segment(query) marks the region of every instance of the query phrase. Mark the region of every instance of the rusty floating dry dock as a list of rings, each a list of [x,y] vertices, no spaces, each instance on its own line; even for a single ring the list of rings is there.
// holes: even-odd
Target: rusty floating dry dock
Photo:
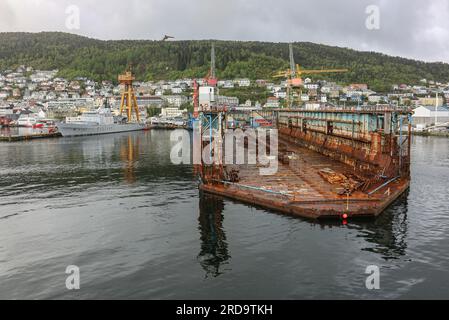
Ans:
[[[299,147],[294,149],[298,155],[294,165],[300,164],[296,167],[280,163],[278,172],[272,176],[260,176],[257,167],[245,166],[240,166],[239,179],[238,183],[227,182],[223,183],[205,183],[200,186],[202,190],[214,194],[224,196],[252,204],[258,205],[290,214],[311,218],[338,217],[347,212],[348,216],[377,216],[408,187],[408,179],[399,179],[378,190],[370,195],[361,191],[352,192],[350,196],[339,194],[340,184],[331,184],[320,175],[320,170],[329,168],[336,173],[353,174],[347,165],[337,163],[312,151]],[[389,188],[390,194],[385,193]]]
[[[201,180],[200,189],[206,192],[227,197],[289,214],[310,218],[329,218],[377,216],[408,189],[410,178],[410,124],[411,114],[410,110],[389,106],[379,106],[370,108],[357,108],[353,109],[330,107],[322,107],[318,110],[292,109],[280,109],[263,115],[276,124],[279,134],[278,171],[273,175],[259,175],[260,165],[245,165],[201,164],[200,168]],[[200,115],[200,131],[202,135],[202,151],[210,144],[217,143],[225,138],[226,124],[226,112],[217,110],[204,112]],[[222,139],[211,139],[212,127]]]

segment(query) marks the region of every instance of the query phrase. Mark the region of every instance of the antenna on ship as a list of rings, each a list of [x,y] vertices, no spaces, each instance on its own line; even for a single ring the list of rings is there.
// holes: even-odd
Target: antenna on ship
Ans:
[[[138,122],[140,122],[140,118],[138,106],[136,97],[133,86],[133,82],[135,79],[131,71],[131,65],[129,65],[126,72],[118,76],[119,83],[125,86],[121,96],[120,112],[121,116],[126,109],[127,121],[131,123],[132,114],[134,110],[136,117]]]
[[[104,100],[103,106],[105,109],[110,108],[109,101],[108,103],[108,99],[105,95]]]

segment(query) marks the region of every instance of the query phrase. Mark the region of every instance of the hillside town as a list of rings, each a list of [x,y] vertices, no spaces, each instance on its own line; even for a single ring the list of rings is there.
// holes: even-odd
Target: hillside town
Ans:
[[[98,82],[82,77],[69,80],[58,76],[58,70],[36,70],[28,66],[21,66],[13,70],[0,71],[0,125],[17,124],[20,117],[62,120],[66,117],[75,116],[86,110],[91,110],[107,105],[116,113],[118,112],[122,87],[111,80]],[[389,104],[411,107],[414,111],[414,127],[418,130],[434,125],[436,122],[445,123],[449,121],[449,111],[445,102],[449,100],[449,83],[442,83],[423,79],[417,84],[397,84],[392,86],[390,92],[375,92],[366,84],[355,84],[343,85],[322,80],[314,81],[305,77],[302,89],[291,93],[294,105],[302,105],[310,109],[317,109],[323,104],[346,105],[351,106]],[[181,79],[177,80],[134,82],[140,114],[144,119],[154,116],[170,118],[182,117],[187,118],[193,104],[192,94],[194,80],[201,86],[205,79]],[[269,80],[260,79],[255,81],[244,78],[240,79],[218,80],[217,87],[221,90],[248,90],[255,88],[265,91],[267,98],[260,101],[240,101],[239,97],[233,96],[217,95],[218,102],[236,110],[254,110],[266,108],[285,108],[289,93],[287,81],[274,82]]]

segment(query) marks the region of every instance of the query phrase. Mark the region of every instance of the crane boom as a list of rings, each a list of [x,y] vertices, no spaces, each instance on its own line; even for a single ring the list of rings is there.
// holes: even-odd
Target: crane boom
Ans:
[[[347,72],[350,70],[346,69],[320,69],[318,70],[305,70],[301,73],[307,74],[316,73],[336,73]]]
[[[337,73],[350,71],[347,69],[316,69],[302,70],[298,64],[295,64],[293,50],[293,46],[290,42],[289,47],[289,56],[290,68],[285,71],[277,72],[272,78],[287,78],[287,103],[288,107],[292,106],[293,99],[292,94],[292,87],[301,87],[303,83],[302,78],[302,74],[309,74],[332,73]]]
[[[213,42],[211,45],[211,60],[210,69],[208,73],[205,78],[206,83],[211,86],[217,86],[217,83],[218,81],[216,77],[215,54],[215,46]]]
[[[214,43],[212,43],[211,52],[211,73],[210,75],[212,79],[216,79],[215,68],[215,48]]]
[[[289,70],[292,77],[294,77],[296,73],[296,65],[294,60],[293,49],[291,42],[289,45],[289,52],[290,68]]]
[[[310,74],[327,73],[338,73],[347,72],[350,70],[346,69],[311,69],[307,70],[298,70],[297,73],[302,74]]]

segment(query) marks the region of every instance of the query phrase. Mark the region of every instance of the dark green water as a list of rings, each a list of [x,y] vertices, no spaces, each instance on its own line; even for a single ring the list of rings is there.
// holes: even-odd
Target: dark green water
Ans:
[[[199,195],[192,167],[172,165],[170,161],[169,131],[138,132],[138,133],[80,138],[67,138],[15,143],[0,143],[0,299],[32,298],[73,298],[228,299],[377,298],[449,298],[449,139],[416,137],[413,142],[412,184],[409,192],[377,219],[360,222],[349,221],[348,225],[320,223],[289,217],[220,198]],[[369,265],[380,266],[380,289],[372,291],[365,288],[365,268]],[[67,265],[79,266],[81,274],[81,289],[76,291],[66,290]]]

